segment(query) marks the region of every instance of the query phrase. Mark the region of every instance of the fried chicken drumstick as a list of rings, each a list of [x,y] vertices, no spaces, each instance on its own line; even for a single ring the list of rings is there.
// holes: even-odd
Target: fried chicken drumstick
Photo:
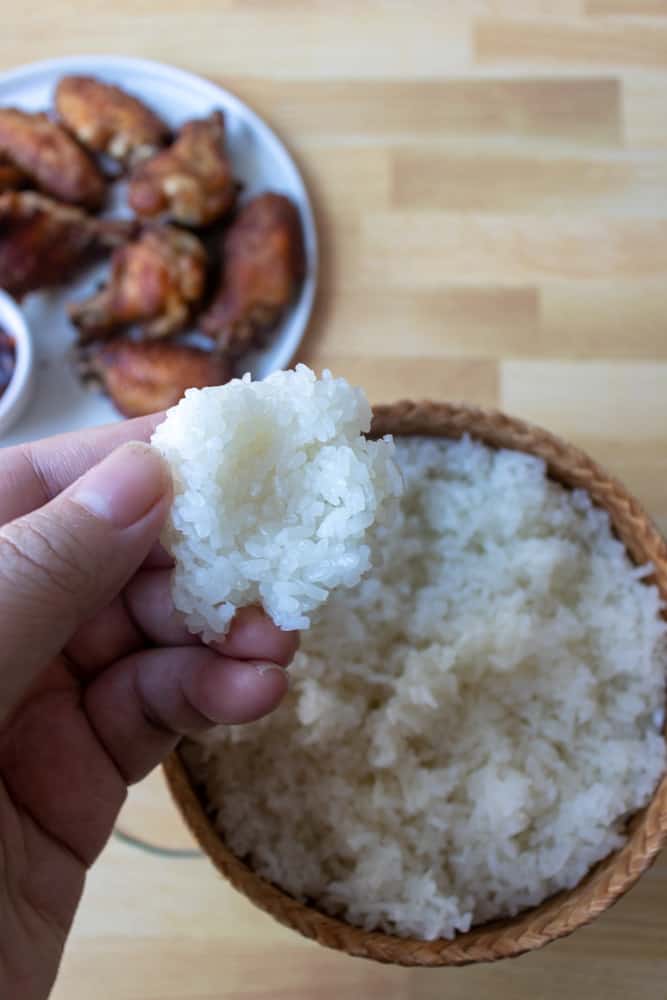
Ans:
[[[197,348],[166,342],[135,342],[119,338],[103,344],[96,344],[79,364],[84,380],[100,383],[122,415],[128,417],[141,416],[174,406],[188,388],[223,384],[231,378],[232,372],[228,362],[216,355]]]
[[[124,327],[140,324],[145,335],[152,338],[167,336],[185,328],[204,291],[207,261],[204,248],[198,237],[171,226],[153,225],[145,228],[138,238],[115,251],[112,258],[109,281],[101,290],[88,299],[69,305],[70,318],[79,330],[81,342],[108,336]]]
[[[105,154],[125,165],[131,167],[155,153],[168,141],[169,131],[164,122],[143,103],[120,88],[92,77],[72,75],[61,78],[56,91],[55,101],[58,114],[68,129],[85,146],[96,153]]]
[[[223,236],[221,281],[217,296],[200,320],[201,330],[217,340],[219,348],[231,356],[236,356],[259,343],[266,334],[275,327],[298,291],[304,276],[305,256],[302,231],[298,211],[287,197],[273,193],[266,193],[249,202],[240,212],[237,219]]]
[[[25,174],[17,167],[4,157],[0,157],[0,194],[9,191],[17,190],[26,184],[27,178]]]
[[[237,187],[225,149],[224,116],[217,110],[205,119],[187,122],[180,130],[174,143],[168,148],[140,164],[131,177],[128,198],[131,207],[139,216],[149,218],[164,214],[173,221],[188,226],[206,226],[220,218],[233,206],[237,193]]]
[[[65,282],[79,270],[111,249],[122,245],[132,234],[135,223],[124,220],[104,220],[91,217],[78,208],[60,204],[33,191],[13,191],[0,195],[0,286],[19,299],[29,292]]]
[[[106,191],[106,180],[94,162],[72,137],[60,126],[43,113],[31,114],[14,108],[0,108],[0,153],[27,175],[42,191],[58,200],[96,210],[102,205]]]

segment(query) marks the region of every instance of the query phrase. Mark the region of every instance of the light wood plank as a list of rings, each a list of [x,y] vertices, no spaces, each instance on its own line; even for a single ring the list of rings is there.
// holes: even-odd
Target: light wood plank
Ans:
[[[667,137],[665,99],[667,88],[664,76],[648,75],[630,76],[623,80],[622,93],[623,117],[625,143],[628,148],[646,150],[667,149]]]
[[[582,14],[582,10],[585,0],[561,0],[556,4],[551,0],[484,0],[476,5],[470,4],[468,8],[471,14],[480,13],[495,16],[503,16],[544,18],[550,20],[567,16],[578,16]]]
[[[667,249],[667,220],[603,220],[569,216],[487,216],[438,212],[427,213],[396,211],[371,213],[361,219],[360,261],[354,262],[359,281],[375,284],[388,282],[402,288],[437,288],[446,282],[527,284],[558,279],[625,278],[632,279],[663,276]]]
[[[556,362],[506,361],[501,364],[500,379],[502,408],[565,435],[604,439],[620,438],[629,444],[637,441],[667,450],[667,363],[641,362]]]
[[[667,0],[585,0],[584,11],[587,15],[598,16],[667,17]]]
[[[305,137],[321,136],[370,138],[377,139],[404,135],[419,138],[431,136],[540,139],[577,142],[585,146],[618,146],[621,138],[620,87],[613,77],[552,79],[537,77],[475,79],[469,78],[417,81],[320,82],[309,84],[280,80],[267,87],[258,79],[231,76],[226,83],[289,133]]]
[[[382,403],[405,398],[465,400],[481,405],[492,407],[498,405],[498,366],[494,362],[469,360],[447,360],[439,358],[362,358],[330,353],[304,354],[303,359],[319,373],[326,367],[335,374],[363,387],[371,403]]]
[[[316,3],[190,4],[185,15],[183,5],[175,0],[159,0],[159,27],[156,31],[156,4],[150,0],[122,5],[96,3],[89,8],[91,16],[79,16],[68,0],[55,0],[47,5],[33,5],[30,58],[44,58],[59,54],[90,51],[143,56],[150,51],[153,56],[210,74],[246,74],[259,68],[264,77],[309,79],[344,78],[351,80],[400,75],[415,77],[437,76],[465,65],[469,57],[470,32],[466,19],[449,10],[448,5],[425,1],[418,17],[406,17],[402,6],[375,0],[344,0],[331,5]],[[10,10],[2,23],[11,38],[13,20]],[[18,44],[29,40],[20,30],[20,14],[14,39]],[[400,46],[392,40],[400,34]]]
[[[421,147],[398,149],[390,155],[393,171],[392,204],[399,209],[444,210],[459,212],[546,213],[573,210],[579,214],[616,217],[638,217],[653,218],[667,215],[667,156],[623,155],[613,159],[608,153],[595,156],[559,156],[545,152],[540,155],[520,155],[490,151],[463,152],[456,148],[432,150]]]
[[[336,351],[351,357],[376,356],[493,359],[603,359],[667,360],[667,286],[662,279],[641,282],[579,281],[545,283],[540,289],[528,287],[456,286],[434,290],[386,288],[380,296],[373,290],[339,287],[337,282],[306,344],[310,352],[312,342],[335,346]]]
[[[335,143],[311,144],[302,146],[302,164],[307,174],[310,187],[323,211],[331,214],[331,224],[335,225],[338,219],[349,218],[354,213],[374,209],[381,209],[390,207],[392,181],[391,174],[390,152],[382,146],[369,147],[345,146],[341,147]]]
[[[464,287],[445,288],[437,291],[403,291],[389,287],[380,295],[373,291],[350,289],[333,291],[322,330],[315,335],[320,343],[347,357],[406,357],[494,359],[506,356],[541,356],[535,345],[539,340],[539,307],[537,290],[533,288]]]
[[[582,21],[547,22],[539,20],[525,21],[515,18],[480,18],[474,23],[474,57],[480,64],[507,62],[518,64],[552,63],[566,65],[597,65],[662,69],[667,65],[667,24],[653,23],[604,21],[589,25]]]
[[[224,998],[312,1000],[315,991],[324,1000],[355,997],[371,1000],[459,1000],[492,995],[507,1000],[562,1000],[563,991],[593,998],[663,1000],[667,966],[663,943],[667,925],[667,862],[664,857],[617,906],[588,929],[518,961],[456,970],[415,970],[390,968],[341,955],[301,939],[258,911],[224,883],[206,861],[172,862],[147,856],[112,843],[91,875],[75,929],[76,947],[68,950],[51,1000],[220,1000]]]
[[[544,284],[540,291],[540,327],[539,348],[543,356],[586,359],[608,359],[667,360],[667,284],[662,276],[653,281],[602,282],[591,281]]]

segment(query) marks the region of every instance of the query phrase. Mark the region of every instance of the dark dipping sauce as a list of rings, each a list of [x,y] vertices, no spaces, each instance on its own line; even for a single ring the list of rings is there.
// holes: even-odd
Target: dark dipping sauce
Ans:
[[[8,334],[0,328],[0,398],[8,386],[13,376],[16,363],[16,347],[14,339]]]

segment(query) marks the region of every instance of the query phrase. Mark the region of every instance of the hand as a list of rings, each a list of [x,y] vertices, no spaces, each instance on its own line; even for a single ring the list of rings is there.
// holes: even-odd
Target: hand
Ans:
[[[153,431],[159,416],[0,452],[0,997],[40,1000],[49,994],[87,873],[107,840],[130,783],[140,780],[175,746],[182,734],[206,729],[222,722],[241,723],[260,717],[278,705],[288,686],[284,670],[296,648],[296,635],[279,631],[257,608],[238,613],[228,636],[208,649],[187,632],[169,600],[169,571],[156,543],[170,503],[170,480],[161,458],[144,443]]]

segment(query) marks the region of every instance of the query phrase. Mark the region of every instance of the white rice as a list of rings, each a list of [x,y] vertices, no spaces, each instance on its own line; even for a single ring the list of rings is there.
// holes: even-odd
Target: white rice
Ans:
[[[574,886],[592,865],[624,842],[624,817],[647,802],[665,765],[665,745],[661,732],[666,654],[658,591],[645,583],[610,530],[608,518],[581,492],[571,493],[547,480],[542,461],[513,452],[496,452],[466,439],[457,443],[412,439],[398,442],[398,456],[406,482],[399,529],[383,530],[375,545],[385,562],[352,591],[334,593],[291,667],[291,690],[283,707],[262,722],[218,731],[186,751],[195,772],[205,779],[217,823],[231,849],[283,889],[359,926],[428,939],[451,936],[473,924],[533,906],[557,890]]]
[[[249,375],[220,387],[189,390],[154,433],[152,443],[170,463],[176,493],[163,541],[176,560],[173,582],[174,605],[185,615],[189,629],[207,639],[225,633],[237,608],[260,603],[278,626],[286,630],[307,628],[312,614],[336,587],[354,587],[371,565],[369,543],[374,525],[391,519],[402,486],[391,438],[371,442],[361,435],[370,428],[371,410],[363,392],[325,371],[320,381],[305,365],[299,365],[295,371],[277,372],[261,382],[252,382]]]

